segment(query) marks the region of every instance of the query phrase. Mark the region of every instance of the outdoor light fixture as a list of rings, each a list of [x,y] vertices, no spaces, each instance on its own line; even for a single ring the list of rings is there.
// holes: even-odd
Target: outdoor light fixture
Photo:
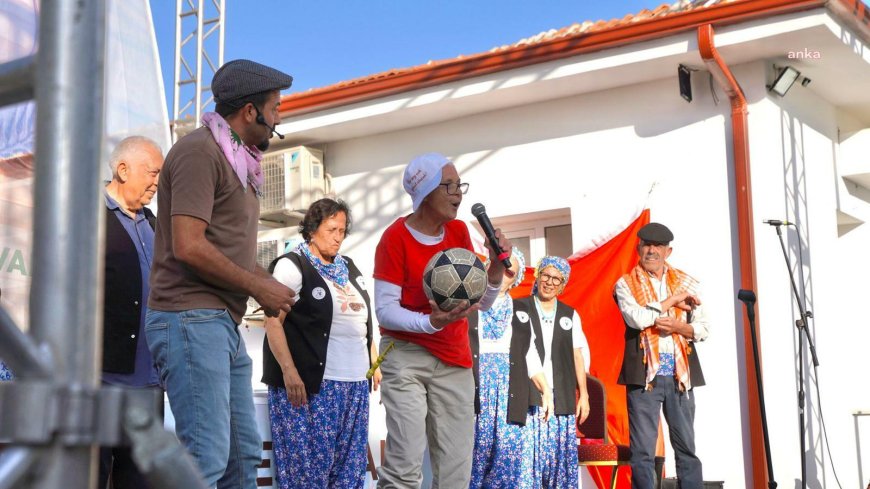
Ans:
[[[790,66],[780,68],[775,66],[779,71],[773,83],[768,86],[769,90],[775,93],[781,97],[785,96],[788,91],[799,77],[800,76],[800,72]]]

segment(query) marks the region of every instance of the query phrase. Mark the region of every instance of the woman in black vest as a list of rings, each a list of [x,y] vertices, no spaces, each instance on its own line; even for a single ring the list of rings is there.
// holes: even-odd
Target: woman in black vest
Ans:
[[[539,364],[529,366],[528,376],[532,378],[536,387],[543,390],[544,403],[534,399],[535,395],[540,399],[540,394],[532,388],[532,407],[528,412],[526,426],[527,439],[520,487],[549,488],[558,489],[578,487],[579,479],[576,442],[576,419],[585,420],[589,412],[588,395],[586,389],[586,373],[589,363],[588,344],[582,330],[579,316],[573,308],[555,298],[564,291],[570,274],[569,264],[564,258],[548,256],[542,259],[536,270],[536,278],[531,297],[515,301],[515,321],[531,324],[532,348],[537,349]],[[548,400],[552,398],[552,412],[548,412]],[[547,389],[551,389],[552,397],[548,395]],[[579,402],[575,401],[579,391]]]
[[[516,274],[512,277],[505,274],[498,296],[490,309],[469,316],[469,341],[472,349],[475,379],[477,389],[475,402],[477,411],[470,489],[501,487],[511,487],[518,479],[523,453],[524,427],[525,417],[518,423],[510,422],[508,414],[511,363],[510,348],[516,336],[525,337],[527,352],[530,334],[527,325],[524,332],[515,332],[512,326],[513,304],[509,291],[523,282],[525,267],[524,254],[515,246],[510,254],[511,270]]]
[[[269,270],[276,278],[294,291],[297,299],[290,312],[266,320],[263,382],[269,385],[269,405],[277,483],[280,488],[364,488],[367,459],[369,390],[366,374],[377,354],[372,341],[371,308],[363,277],[349,258],[337,253],[351,226],[350,211],[344,202],[322,198],[311,205],[299,228],[305,242],[272,263]],[[375,372],[373,388],[377,389],[381,373]]]

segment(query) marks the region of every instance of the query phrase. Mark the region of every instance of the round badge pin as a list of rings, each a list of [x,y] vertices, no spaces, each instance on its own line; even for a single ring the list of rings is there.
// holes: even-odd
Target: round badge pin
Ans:
[[[572,326],[572,322],[571,318],[566,317],[562,317],[559,322],[560,327],[564,330],[570,330]]]
[[[517,311],[516,314],[517,318],[521,321],[519,322],[525,323],[529,321],[529,316],[526,312],[522,311]]]
[[[313,298],[320,300],[324,298],[326,294],[326,291],[321,287],[317,287],[313,289],[312,294]]]

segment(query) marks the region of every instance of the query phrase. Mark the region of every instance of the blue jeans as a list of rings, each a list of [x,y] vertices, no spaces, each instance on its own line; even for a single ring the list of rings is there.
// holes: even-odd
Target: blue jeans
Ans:
[[[161,382],[167,393],[176,424],[176,434],[196,461],[208,486],[223,489],[235,488],[252,489],[256,487],[257,466],[261,463],[261,443],[256,424],[251,381],[252,363],[236,324],[226,310],[198,309],[176,312],[166,312],[147,309],[145,330],[146,340],[157,367]]]
[[[659,417],[662,409],[668,424],[670,439],[675,455],[675,466],[681,489],[702,489],[702,465],[695,453],[694,428],[695,397],[693,391],[680,392],[677,387],[674,376],[656,376],[654,389],[648,391],[642,386],[627,386],[627,404],[628,410],[632,476],[632,488],[641,489],[651,489],[655,487],[654,468],[656,442],[658,435]]]

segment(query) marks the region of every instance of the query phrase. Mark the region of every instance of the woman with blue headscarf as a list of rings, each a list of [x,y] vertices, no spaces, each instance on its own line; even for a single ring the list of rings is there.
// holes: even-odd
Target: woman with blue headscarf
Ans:
[[[549,256],[542,259],[535,271],[536,280],[530,297],[514,301],[514,314],[513,323],[516,331],[523,325],[529,325],[531,335],[528,350],[537,354],[529,356],[527,375],[533,383],[526,393],[519,382],[511,384],[513,399],[528,399],[524,447],[519,487],[558,489],[578,487],[579,479],[576,442],[576,420],[583,421],[590,413],[585,381],[590,359],[588,344],[582,329],[579,316],[573,308],[556,299],[563,292],[570,275],[570,267],[566,259]],[[509,410],[509,417],[517,418],[520,414],[518,406]]]
[[[508,292],[523,281],[525,268],[524,256],[518,248],[514,247],[511,254],[511,270],[516,275],[505,274],[497,298],[490,309],[469,317],[469,340],[473,354],[474,372],[477,390],[475,404],[477,414],[470,488],[474,489],[487,488],[512,487],[519,478],[523,451],[524,428],[522,423],[509,422],[507,414],[508,409],[511,366],[511,344],[515,335],[512,328],[513,300]],[[525,336],[530,338],[530,330],[526,327]]]

